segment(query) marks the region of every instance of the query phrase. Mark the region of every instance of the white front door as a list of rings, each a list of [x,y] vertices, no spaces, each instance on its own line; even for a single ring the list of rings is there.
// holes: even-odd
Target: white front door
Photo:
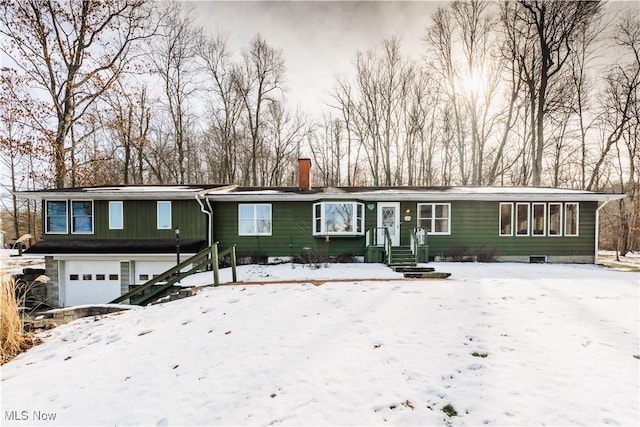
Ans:
[[[385,237],[383,228],[387,228],[391,238],[392,246],[400,246],[400,202],[379,202],[377,205],[377,216],[378,238],[378,244],[383,246]]]

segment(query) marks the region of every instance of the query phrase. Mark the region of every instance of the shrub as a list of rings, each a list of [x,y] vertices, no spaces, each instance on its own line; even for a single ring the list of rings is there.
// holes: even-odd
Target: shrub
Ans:
[[[453,406],[450,404],[448,404],[442,408],[442,411],[450,417],[457,416],[457,412]]]
[[[495,259],[497,251],[494,247],[481,246],[477,251],[477,261],[480,262],[495,262]]]
[[[459,262],[465,261],[468,257],[472,255],[472,254],[469,248],[465,246],[457,246],[452,248],[450,254],[452,261]]]

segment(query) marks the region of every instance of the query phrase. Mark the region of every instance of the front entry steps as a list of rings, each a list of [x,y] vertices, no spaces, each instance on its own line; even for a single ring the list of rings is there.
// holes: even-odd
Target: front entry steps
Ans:
[[[392,269],[395,267],[416,267],[416,257],[409,247],[391,247],[391,256],[388,264]]]
[[[449,277],[452,273],[442,272],[436,272],[433,267],[402,266],[395,266],[393,267],[389,266],[395,271],[403,274],[405,278],[432,279],[445,279]]]
[[[418,267],[416,256],[413,252],[410,247],[402,246],[392,247],[390,259],[387,265],[393,270],[397,272],[403,273],[405,278],[430,279],[447,279],[452,273],[440,272],[436,272],[434,268],[430,267]]]

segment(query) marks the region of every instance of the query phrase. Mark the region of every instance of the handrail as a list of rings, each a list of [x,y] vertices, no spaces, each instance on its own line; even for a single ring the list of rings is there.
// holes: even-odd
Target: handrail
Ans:
[[[411,251],[415,256],[417,252],[418,243],[418,239],[416,233],[416,229],[412,228],[410,230],[410,247]]]
[[[389,231],[387,227],[384,227],[385,245],[385,249],[387,256],[387,264],[390,264],[392,259],[392,242]]]
[[[220,285],[219,276],[219,268],[218,263],[220,258],[228,254],[230,254],[232,270],[232,278],[233,282],[237,282],[236,260],[236,250],[235,245],[219,253],[218,252],[218,246],[219,242],[215,242],[209,247],[203,249],[193,256],[128,292],[111,301],[110,303],[119,303],[137,295],[141,294],[147,289],[160,282],[167,281],[161,287],[146,294],[135,300],[131,300],[131,304],[138,304],[147,300],[185,278],[199,271],[204,268],[212,267],[214,278],[214,286]],[[189,265],[193,266],[187,271],[182,273],[182,270]]]

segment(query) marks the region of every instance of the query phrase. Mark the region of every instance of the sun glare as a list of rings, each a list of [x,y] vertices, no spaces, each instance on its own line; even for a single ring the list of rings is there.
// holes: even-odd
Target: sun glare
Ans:
[[[460,84],[463,91],[471,95],[481,96],[485,89],[486,85],[486,81],[484,77],[479,73],[471,73],[460,76]]]

